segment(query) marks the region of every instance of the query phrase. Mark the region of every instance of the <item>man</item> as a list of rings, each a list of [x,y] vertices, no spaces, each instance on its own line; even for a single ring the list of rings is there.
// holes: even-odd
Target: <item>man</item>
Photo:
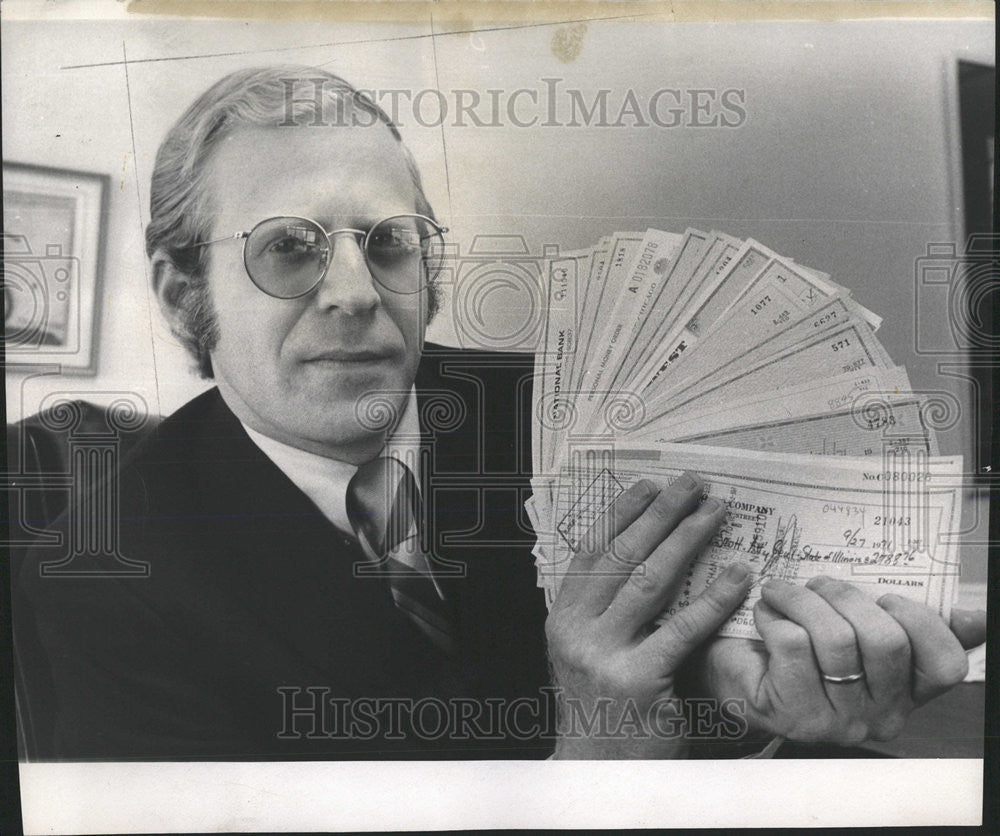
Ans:
[[[747,593],[746,571],[734,566],[680,616],[652,633],[649,626],[685,565],[712,539],[724,515],[691,473],[669,486],[641,483],[619,499],[577,557],[548,620],[532,575],[531,538],[520,512],[529,481],[531,358],[425,347],[423,331],[436,306],[435,263],[441,230],[425,197],[415,164],[384,112],[336,77],[310,68],[281,67],[237,72],[219,81],[190,107],[162,144],[153,176],[147,243],[155,295],[169,323],[216,386],[169,417],[121,469],[121,554],[149,566],[148,576],[113,576],[113,558],[89,557],[74,577],[45,576],[38,568],[53,553],[38,546],[17,567],[15,629],[34,756],[82,758],[427,757],[548,757],[680,757],[689,753],[682,734],[664,720],[685,688],[745,703],[755,733],[850,742],[895,734],[910,707],[962,679],[965,659],[959,639],[935,614],[889,595],[876,605],[839,582],[768,588],[756,615],[765,644],[709,639]],[[556,733],[544,633],[562,709],[630,720],[630,734],[609,739],[599,726]],[[608,571],[624,557],[638,568],[629,574]]]

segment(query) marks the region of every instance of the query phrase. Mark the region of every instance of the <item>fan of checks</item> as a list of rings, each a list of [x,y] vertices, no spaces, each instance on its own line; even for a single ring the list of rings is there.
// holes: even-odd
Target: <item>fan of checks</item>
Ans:
[[[543,264],[545,319],[536,347],[532,399],[532,495],[524,505],[537,539],[533,552],[547,603],[551,608],[583,537],[604,516],[617,496],[642,477],[664,486],[688,469],[703,475],[705,493],[727,505],[721,532],[693,562],[658,619],[662,624],[689,604],[733,561],[750,565],[756,580],[746,600],[721,629],[720,635],[758,640],[753,611],[762,581],[773,577],[801,583],[822,575],[839,576],[876,600],[887,591],[935,605],[946,622],[959,585],[958,538],[947,534],[950,521],[962,519],[962,456],[942,454],[936,430],[953,426],[935,417],[947,393],[914,391],[904,366],[897,365],[875,334],[882,321],[830,275],[777,252],[758,241],[690,227],[682,232],[654,229],[612,232],[588,248],[554,253]]]

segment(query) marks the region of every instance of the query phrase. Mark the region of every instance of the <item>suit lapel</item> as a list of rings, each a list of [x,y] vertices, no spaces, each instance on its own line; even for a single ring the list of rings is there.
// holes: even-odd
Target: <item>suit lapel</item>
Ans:
[[[468,394],[456,386],[457,379],[448,375],[448,360],[455,360],[456,351],[427,345],[416,378],[418,414],[421,436],[422,466],[421,485],[430,552],[429,559],[447,599],[452,602],[459,635],[467,634],[468,630],[463,628],[473,617],[469,574],[476,568],[470,565],[468,550],[448,542],[448,535],[474,528],[478,519],[475,489],[463,490],[454,486],[463,478],[476,475],[479,412],[475,403],[469,403]]]
[[[315,673],[318,685],[336,682],[340,689],[364,694],[405,693],[421,688],[426,680],[435,680],[436,650],[395,606],[383,579],[354,576],[353,565],[365,559],[355,543],[329,522],[309,499],[248,437],[238,420],[218,396],[199,435],[205,440],[198,484],[204,487],[198,504],[220,520],[232,520],[219,550],[231,562],[225,575],[228,595],[242,602],[248,618],[260,621],[265,631],[283,639],[290,655],[307,664]]]

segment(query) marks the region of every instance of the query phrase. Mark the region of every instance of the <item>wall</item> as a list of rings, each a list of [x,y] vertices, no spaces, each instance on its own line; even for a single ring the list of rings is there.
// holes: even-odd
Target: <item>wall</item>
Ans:
[[[190,374],[187,361],[150,305],[141,236],[148,205],[148,181],[157,142],[182,109],[211,80],[236,67],[278,61],[322,63],[363,86],[379,89],[455,89],[546,90],[545,78],[558,78],[561,90],[580,89],[589,102],[600,88],[611,89],[616,103],[630,87],[643,102],[658,88],[744,89],[746,120],[739,128],[490,127],[420,124],[404,109],[401,128],[424,170],[429,196],[464,254],[478,234],[522,234],[532,255],[551,243],[567,249],[591,244],[610,230],[659,226],[680,231],[689,224],[756,238],[852,288],[857,299],[886,318],[879,335],[894,360],[907,366],[915,388],[952,390],[968,406],[969,394],[957,379],[940,376],[935,359],[914,354],[914,262],[932,242],[955,240],[959,195],[954,189],[948,121],[948,67],[959,57],[991,63],[994,49],[991,22],[891,22],[743,25],[680,24],[669,30],[640,23],[597,23],[559,35],[550,27],[413,40],[414,29],[389,26],[202,25],[158,22],[30,24],[7,21],[3,29],[3,157],[8,160],[97,171],[112,176],[101,319],[100,360],[97,375],[58,381],[7,374],[8,421],[30,413],[52,386],[71,387],[100,402],[117,389],[139,393],[155,412],[168,413],[207,385]],[[494,333],[503,333],[524,314],[499,293],[485,312]],[[943,439],[946,453],[969,450],[969,433],[965,423]],[[453,344],[458,336],[446,309],[429,336]],[[225,56],[171,61],[148,60],[225,52]],[[130,61],[127,75],[121,61],[124,48]],[[60,69],[95,62],[106,66]],[[435,121],[429,104],[424,121]],[[943,314],[933,327],[946,328]]]

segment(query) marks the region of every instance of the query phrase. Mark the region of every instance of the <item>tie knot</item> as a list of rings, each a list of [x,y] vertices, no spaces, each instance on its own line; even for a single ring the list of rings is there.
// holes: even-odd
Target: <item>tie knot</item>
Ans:
[[[408,467],[397,458],[382,456],[361,465],[348,484],[346,499],[346,507],[348,518],[357,536],[371,551],[376,559],[380,559],[397,549],[401,543],[416,535],[419,516],[419,492],[414,476]]]

